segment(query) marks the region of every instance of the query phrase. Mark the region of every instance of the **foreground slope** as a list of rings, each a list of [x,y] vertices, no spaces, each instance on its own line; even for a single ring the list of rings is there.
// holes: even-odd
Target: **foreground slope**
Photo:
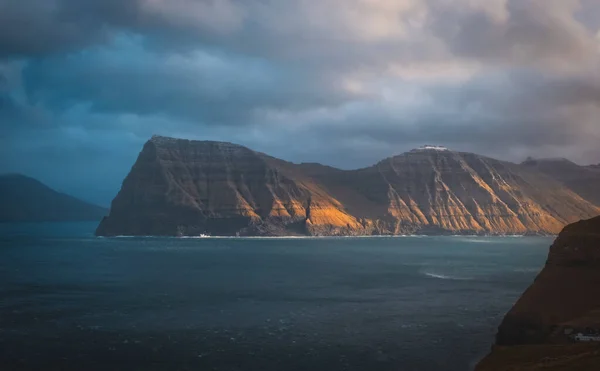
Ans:
[[[108,213],[107,209],[88,203],[70,196],[53,190],[35,179],[19,174],[0,175],[0,222],[33,222],[56,221],[88,221],[99,220]]]
[[[345,171],[317,164],[292,164],[232,143],[184,140],[156,136],[147,142],[113,202],[110,215],[99,225],[98,235],[197,235],[203,233],[218,235],[355,235],[425,233],[436,234],[497,234],[558,233],[566,223],[600,214],[600,209],[551,178],[520,166],[471,154],[436,150],[417,150],[384,160],[372,167],[350,171]]]
[[[592,219],[578,222],[565,227],[550,249],[548,259],[545,266],[533,283],[525,292],[505,317],[499,328],[495,346],[490,354],[478,366],[477,371],[508,370],[600,370],[600,294],[600,216]]]

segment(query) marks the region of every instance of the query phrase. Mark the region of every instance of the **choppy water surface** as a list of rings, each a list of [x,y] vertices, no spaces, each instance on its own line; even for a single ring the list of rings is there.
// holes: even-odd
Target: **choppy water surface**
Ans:
[[[233,239],[93,238],[94,223],[62,224],[0,225],[0,369],[127,370],[289,370],[334,371],[339,370],[466,371],[489,350],[499,321],[543,265],[551,238],[435,237],[287,239]]]

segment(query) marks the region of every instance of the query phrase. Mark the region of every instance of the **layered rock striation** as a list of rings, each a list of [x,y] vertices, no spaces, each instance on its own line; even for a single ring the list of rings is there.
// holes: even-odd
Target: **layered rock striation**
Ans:
[[[520,165],[500,161],[473,154],[425,148],[386,159],[373,166],[357,170],[345,171],[317,164],[293,164],[231,143],[183,140],[156,136],[147,142],[113,202],[109,216],[102,221],[96,233],[100,235],[195,235],[203,233],[217,235],[346,235],[397,234],[493,234],[558,233],[566,223],[600,214],[600,209],[554,179]]]
[[[206,233],[217,235],[233,235],[344,234],[363,233],[364,228],[357,219],[345,212],[342,205],[311,179],[296,171],[293,165],[243,147],[229,143],[190,141],[155,136],[147,142],[113,202],[109,216],[103,220],[97,230],[98,235],[196,235]]]

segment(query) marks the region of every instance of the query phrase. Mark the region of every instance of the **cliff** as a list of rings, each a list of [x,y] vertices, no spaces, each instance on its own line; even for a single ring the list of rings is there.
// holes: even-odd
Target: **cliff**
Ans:
[[[83,201],[73,197],[56,191],[34,179],[20,174],[0,175],[0,222],[34,222],[57,221],[88,221],[99,220],[108,213],[107,209]]]
[[[146,143],[131,171],[124,181],[121,190],[113,201],[110,215],[102,221],[97,231],[97,235],[195,235],[206,233],[217,235],[293,235],[344,234],[363,233],[364,229],[357,219],[345,212],[342,205],[317,184],[297,170],[294,165],[231,143],[190,141],[155,136]]]
[[[558,233],[565,224],[577,220],[577,216],[590,217],[598,214],[598,208],[555,181],[539,173],[529,171],[521,166],[469,153],[432,150],[414,150],[398,156],[386,159],[369,168],[345,172],[325,172],[317,177],[348,209],[351,214],[371,221],[378,226],[378,232],[388,234],[419,233],[487,234]]]
[[[384,160],[373,166],[359,170],[345,171],[317,164],[293,164],[231,143],[183,140],[156,136],[147,142],[113,202],[110,214],[98,227],[97,235],[197,235],[201,233],[216,235],[347,235],[429,233],[434,234],[491,234],[558,233],[566,223],[600,214],[600,209],[555,180],[525,167],[472,154],[434,149],[420,149]]]
[[[592,219],[578,222],[565,227],[551,247],[545,267],[505,317],[499,328],[495,346],[490,354],[478,366],[477,371],[506,370],[600,370],[600,297],[599,293],[600,281],[600,216]],[[592,341],[582,343],[583,339]]]

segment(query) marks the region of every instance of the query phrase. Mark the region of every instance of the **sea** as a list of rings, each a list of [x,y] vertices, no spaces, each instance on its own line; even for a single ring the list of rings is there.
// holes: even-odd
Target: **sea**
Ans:
[[[92,235],[97,223],[45,223],[37,224],[0,224],[0,370],[134,370],[305,371],[380,370],[409,371],[469,371],[490,350],[497,327],[505,314],[542,268],[552,239],[543,237],[427,237],[421,236],[349,238],[159,238],[145,237],[97,238]]]

